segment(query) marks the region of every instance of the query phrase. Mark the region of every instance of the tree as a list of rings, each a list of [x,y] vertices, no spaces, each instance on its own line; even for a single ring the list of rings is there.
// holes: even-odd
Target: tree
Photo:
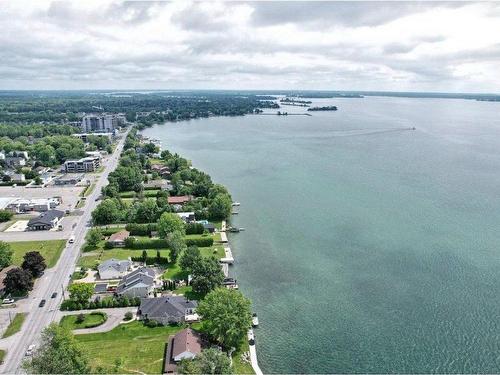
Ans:
[[[181,374],[232,374],[233,372],[230,359],[227,354],[215,348],[201,350],[201,353],[191,360],[182,360],[178,368],[178,372]]]
[[[34,281],[33,283],[33,278],[30,272],[18,267],[8,271],[5,278],[4,282],[5,288],[6,293],[24,294],[33,289]]]
[[[211,219],[216,220],[223,220],[229,217],[231,213],[232,206],[232,202],[230,196],[226,194],[217,194],[208,207],[208,212]]]
[[[179,231],[174,231],[174,232],[167,235],[167,244],[170,250],[170,262],[174,263],[176,262],[178,257],[182,252],[182,251],[186,249],[186,244],[184,240],[184,235]]]
[[[90,247],[95,248],[96,248],[99,242],[101,241],[102,237],[102,233],[100,229],[98,228],[93,228],[91,229],[90,229],[87,235],[87,243]]]
[[[162,238],[166,238],[168,234],[175,232],[180,232],[184,233],[185,229],[185,223],[177,214],[173,213],[165,212],[161,216],[158,222],[158,233]]]
[[[13,213],[9,211],[5,210],[0,210],[0,222],[5,222],[11,220],[12,216],[13,218]]]
[[[252,319],[250,300],[244,297],[239,291],[222,288],[218,288],[207,294],[199,304],[196,312],[203,317],[204,327],[211,338],[226,348],[238,347],[250,328]]]
[[[36,278],[41,276],[46,268],[45,260],[41,254],[37,251],[27,252],[24,256],[24,260],[21,267],[25,270],[30,272],[32,276]]]
[[[182,270],[187,272],[191,274],[196,264],[200,262],[202,258],[199,250],[197,246],[189,246],[184,252],[180,260],[179,264]]]
[[[135,212],[133,216],[133,221],[137,223],[150,223],[158,221],[159,209],[155,199],[147,199],[142,202],[139,202],[134,205],[134,210]]]
[[[92,213],[92,218],[94,223],[102,225],[105,224],[110,224],[119,221],[122,216],[122,208],[120,204],[118,199],[114,198],[109,198],[102,201],[95,209]]]
[[[34,180],[34,184],[37,185],[42,185],[42,181],[43,182],[41,178],[38,176],[36,176]]]
[[[0,269],[7,267],[12,264],[12,259],[13,251],[8,243],[4,242],[5,241],[0,241]]]
[[[203,257],[194,262],[192,272],[192,280],[191,284],[194,292],[205,294],[222,285],[224,279],[224,275],[218,260],[214,257]]]
[[[28,373],[37,374],[85,374],[92,373],[92,369],[90,368],[88,354],[80,344],[75,339],[73,335],[68,328],[65,328],[55,323],[51,323],[42,333],[40,348],[34,353],[32,357],[23,363],[23,367]]]
[[[87,303],[92,296],[94,291],[93,285],[86,283],[73,283],[68,288],[70,295],[70,299],[78,303],[83,303],[81,304]]]

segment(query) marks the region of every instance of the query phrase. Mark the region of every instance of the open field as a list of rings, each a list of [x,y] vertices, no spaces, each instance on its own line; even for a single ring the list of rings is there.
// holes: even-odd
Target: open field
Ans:
[[[99,250],[86,253],[81,257],[78,262],[78,266],[82,267],[91,268],[95,266],[97,262],[101,262],[112,258],[119,259],[128,259],[128,257],[142,256],[142,250],[131,250],[120,248],[122,249]],[[155,257],[157,253],[157,250],[146,250],[149,256]],[[165,257],[169,255],[169,250],[160,250],[161,257]]]
[[[149,328],[137,321],[131,323],[123,324],[108,332],[103,333],[87,334],[76,336],[77,341],[83,344],[88,351],[95,367],[101,366],[106,372],[133,373],[162,374],[162,370],[164,351],[169,335],[174,334],[182,329],[182,326],[173,326]]]
[[[44,257],[48,268],[55,266],[60,255],[66,244],[66,240],[50,240],[46,241],[28,241],[14,242],[10,243],[10,248],[14,251],[13,260],[13,264],[19,266],[22,264],[24,255],[30,251],[39,251],[42,256]]]
[[[17,313],[14,318],[5,331],[2,337],[3,338],[5,338],[11,336],[16,333],[20,330],[24,321],[26,317],[26,313]]]

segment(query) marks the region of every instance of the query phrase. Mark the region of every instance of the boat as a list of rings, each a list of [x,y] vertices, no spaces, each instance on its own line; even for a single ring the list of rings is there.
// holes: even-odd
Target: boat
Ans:
[[[257,327],[259,326],[259,322],[258,317],[256,313],[253,313],[252,316],[252,325],[253,327]]]
[[[229,232],[236,233],[240,231],[240,230],[239,228],[231,227],[229,228]]]
[[[240,206],[240,203],[238,202],[234,202],[233,201],[232,206]]]
[[[240,212],[234,211],[233,210],[232,214],[235,215],[239,213]]]
[[[246,229],[244,228],[239,228],[239,231],[244,231]]]

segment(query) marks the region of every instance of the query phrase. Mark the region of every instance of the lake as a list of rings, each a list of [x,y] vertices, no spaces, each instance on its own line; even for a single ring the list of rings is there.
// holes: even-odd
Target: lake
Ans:
[[[467,100],[367,97],[359,99],[313,99],[313,105],[338,105],[337,112],[313,112],[311,116],[272,116],[216,117],[154,126],[144,131],[145,135],[160,139],[164,147],[192,160],[194,166],[209,173],[215,181],[226,185],[241,206],[232,223],[247,230],[229,237],[236,261],[232,271],[245,295],[251,298],[261,324],[256,333],[259,361],[264,372],[279,373],[477,373],[498,373],[500,367],[500,103]],[[286,106],[280,110],[302,114],[306,109]]]

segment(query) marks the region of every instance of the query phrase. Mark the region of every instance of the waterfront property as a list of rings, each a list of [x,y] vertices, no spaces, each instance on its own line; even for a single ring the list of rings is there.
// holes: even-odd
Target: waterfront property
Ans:
[[[193,198],[194,197],[187,195],[183,195],[185,196],[169,196],[168,199],[168,203],[172,205],[182,205],[192,200]]]
[[[164,325],[177,323],[181,323],[189,321],[197,321],[199,318],[196,313],[197,301],[189,300],[183,296],[161,296],[163,297],[149,298],[145,298],[141,299],[141,303],[138,312],[138,316],[143,320],[153,320]]]
[[[182,360],[191,360],[195,358],[208,343],[204,341],[198,332],[190,328],[186,328],[176,334],[169,337],[166,352],[165,350],[164,369],[164,373],[176,373],[178,363]]]

